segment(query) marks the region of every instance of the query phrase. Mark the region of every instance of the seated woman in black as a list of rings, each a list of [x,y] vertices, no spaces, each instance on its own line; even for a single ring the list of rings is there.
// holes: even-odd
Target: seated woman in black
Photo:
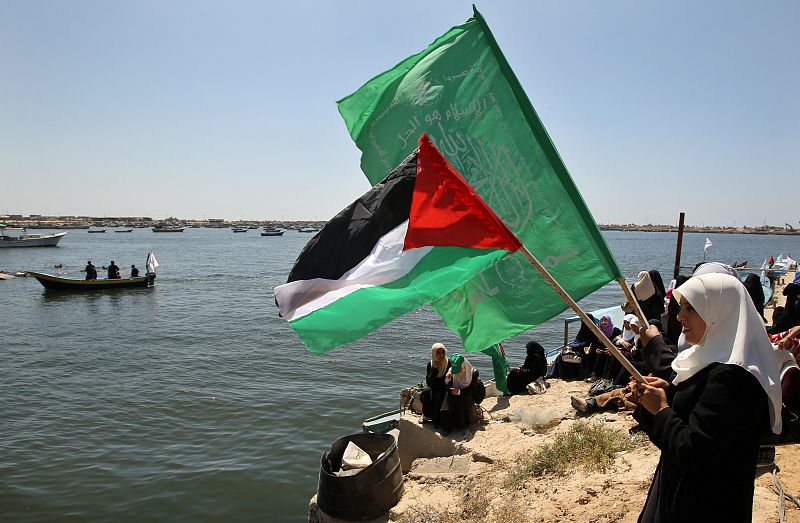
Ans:
[[[451,368],[446,375],[445,382],[449,387],[445,405],[438,421],[438,426],[448,432],[452,430],[462,430],[470,424],[470,412],[475,404],[482,402],[485,390],[479,379],[479,372],[459,353],[454,353],[449,359]]]
[[[533,382],[538,378],[546,375],[547,365],[544,348],[536,341],[531,341],[526,344],[526,349],[527,355],[523,364],[511,370],[507,377],[507,386],[510,393],[514,394],[527,393],[526,385]]]
[[[610,351],[599,340],[590,346],[590,352],[594,358],[594,363],[591,369],[591,374],[587,381],[592,382],[600,378],[611,378],[612,367],[615,375],[618,369],[612,365],[616,360],[610,355]],[[613,321],[609,315],[602,315],[599,324],[600,329],[612,343],[616,343],[617,339],[621,338],[622,331],[613,325]]]
[[[767,331],[771,334],[779,333],[790,329],[800,324],[800,286],[793,283],[788,283],[783,290],[783,294],[786,298],[784,308],[776,307],[773,316],[773,326]]]
[[[425,391],[421,396],[422,408],[423,414],[422,419],[422,423],[436,421],[441,410],[442,404],[446,395],[448,388],[445,383],[445,377],[450,367],[445,346],[441,343],[433,343],[431,350],[431,360],[427,363],[426,378],[426,383],[431,391]]]

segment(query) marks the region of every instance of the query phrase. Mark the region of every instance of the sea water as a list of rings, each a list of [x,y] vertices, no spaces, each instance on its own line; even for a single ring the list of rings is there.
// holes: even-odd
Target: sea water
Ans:
[[[158,233],[142,228],[126,234],[89,234],[84,230],[71,230],[57,248],[0,249],[0,270],[44,272],[79,278],[88,259],[99,268],[114,259],[126,277],[133,262],[143,271],[147,251],[154,251],[160,264],[155,288],[70,294],[49,293],[32,277],[0,282],[3,330],[0,346],[0,521],[302,521],[306,516],[309,498],[315,493],[321,455],[338,437],[358,431],[364,419],[398,407],[399,390],[422,380],[432,342],[443,341],[452,352],[460,348],[458,339],[429,308],[418,309],[359,341],[319,357],[308,352],[277,313],[271,289],[282,282],[310,235],[288,230],[283,237],[261,237],[256,230],[234,235],[229,229],[187,229],[182,233]],[[768,255],[800,254],[800,239],[790,236],[685,234],[682,265],[692,266],[702,259],[706,235],[714,242],[707,259],[728,262],[747,260],[757,267]],[[676,233],[606,232],[605,237],[630,283],[640,270],[659,269],[667,283],[672,278]],[[505,343],[511,366],[524,360],[524,343],[535,338],[548,350],[561,344],[565,314]],[[581,301],[586,311],[618,304],[625,298],[618,285],[612,283]],[[479,354],[470,357],[487,380],[492,374],[489,357]]]

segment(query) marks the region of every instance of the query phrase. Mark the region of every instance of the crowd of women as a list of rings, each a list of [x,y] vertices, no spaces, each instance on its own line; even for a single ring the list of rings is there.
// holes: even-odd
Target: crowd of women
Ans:
[[[638,383],[590,330],[583,325],[570,348],[581,356],[570,363],[559,357],[548,369],[548,377],[608,379],[616,388],[589,400],[572,397],[573,406],[581,413],[610,408],[631,408],[640,427],[662,453],[639,522],[691,521],[751,521],[753,490],[759,448],[771,435],[783,432],[783,413],[800,411],[800,371],[795,358],[800,352],[800,287],[791,283],[785,287],[786,305],[775,313],[773,325],[765,325],[764,296],[758,277],[741,280],[733,268],[713,262],[699,266],[691,277],[677,277],[666,289],[658,271],[640,272],[631,290],[649,325],[645,328],[635,314],[626,314],[620,327],[613,324],[611,316],[602,315],[596,325],[646,379]],[[429,390],[423,399],[424,422],[431,422],[444,431],[458,430],[469,424],[470,409],[484,397],[477,370],[459,353],[448,356],[444,345],[434,343],[426,377]],[[510,393],[524,392],[527,385],[544,374],[547,365],[541,345],[529,341],[525,363],[509,373],[507,383]]]

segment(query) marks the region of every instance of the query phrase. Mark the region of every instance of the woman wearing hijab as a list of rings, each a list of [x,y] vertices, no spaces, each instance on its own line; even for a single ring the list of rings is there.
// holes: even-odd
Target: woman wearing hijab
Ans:
[[[691,347],[675,356],[671,364],[675,375],[671,384],[660,378],[646,377],[647,384],[633,383],[631,398],[640,404],[634,415],[651,440],[661,451],[661,457],[639,521],[750,521],[752,516],[753,488],[759,444],[762,433],[768,428],[778,434],[781,429],[781,408],[780,367],[756,309],[740,281],[726,274],[708,274],[691,278],[672,293],[682,305],[678,318]]]
[[[445,397],[447,392],[447,387],[445,383],[445,378],[450,365],[447,355],[446,347],[441,343],[434,343],[431,348],[431,360],[428,362],[426,372],[426,383],[430,389],[430,393],[423,393],[420,398],[422,403],[422,408],[423,412],[422,423],[434,421],[438,418]]]
[[[663,301],[666,297],[666,292],[662,277],[658,270],[652,269],[654,270],[647,271],[653,284],[656,292],[661,298]]]
[[[680,323],[677,319],[677,315],[680,310],[680,305],[677,298],[673,299],[672,296],[673,289],[683,284],[689,278],[684,275],[679,275],[671,284],[671,288],[667,291],[669,300],[667,306],[667,321],[665,326],[665,330],[662,334],[666,343],[672,345],[677,345],[680,337],[682,328]]]
[[[527,393],[526,386],[534,381],[538,378],[545,376],[547,369],[547,363],[544,348],[538,343],[534,341],[529,341],[526,345],[526,357],[524,363],[520,366],[511,370],[507,377],[507,386],[511,394]]]
[[[583,357],[585,354],[585,350],[593,344],[599,343],[597,336],[584,324],[582,323],[574,340],[565,346],[563,350],[569,350],[579,354],[582,358],[580,362],[571,363],[563,360],[563,351],[557,355],[550,368],[546,376],[548,378],[558,378],[566,380],[577,378],[579,373],[583,366]],[[586,314],[595,325],[597,322],[592,314]]]
[[[640,271],[637,280],[632,286],[632,290],[646,319],[656,319],[660,320],[661,315],[664,311],[664,298],[665,294],[660,294],[656,291],[656,287],[653,282],[650,275],[647,271]],[[662,288],[664,283],[661,283]]]
[[[600,378],[611,378],[612,364],[616,359],[610,355],[610,351],[598,340],[597,344],[591,346],[591,351],[594,361],[591,371],[591,376],[585,381],[592,382]],[[619,328],[615,327],[610,316],[605,314],[601,316],[598,326],[607,338],[615,344],[622,334]]]
[[[790,329],[800,324],[800,286],[793,283],[788,283],[783,290],[783,294],[786,298],[784,308],[777,307],[773,316],[773,325],[769,332],[771,334],[779,333]]]
[[[765,297],[763,288],[761,282],[761,278],[755,274],[749,274],[743,282],[743,284],[747,290],[762,320],[767,321],[764,317],[764,311]]]
[[[454,353],[449,360],[451,368],[446,374],[445,382],[448,387],[448,393],[446,397],[446,416],[440,417],[441,422],[439,426],[447,432],[451,430],[462,430],[470,424],[470,412],[475,404],[483,400],[485,390],[479,379],[479,373],[461,353]]]

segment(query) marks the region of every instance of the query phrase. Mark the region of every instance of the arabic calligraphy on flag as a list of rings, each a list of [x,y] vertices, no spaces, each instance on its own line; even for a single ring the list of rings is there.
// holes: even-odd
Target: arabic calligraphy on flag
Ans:
[[[473,18],[445,33],[424,50],[374,78],[337,104],[353,140],[362,152],[361,168],[372,184],[378,182],[416,147],[414,138],[424,132],[468,182],[535,255],[574,299],[579,300],[622,274],[594,220],[542,124],[477,9]],[[567,306],[520,254],[513,255],[431,304],[449,327],[460,335],[467,351],[479,351],[531,328],[561,313]]]

